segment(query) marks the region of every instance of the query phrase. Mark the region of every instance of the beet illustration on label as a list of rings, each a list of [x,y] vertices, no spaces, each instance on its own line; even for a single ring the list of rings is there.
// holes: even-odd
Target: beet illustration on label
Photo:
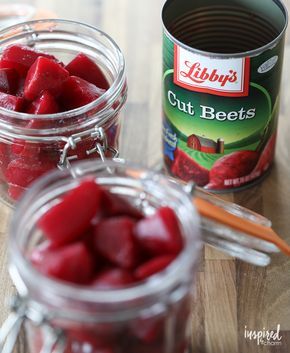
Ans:
[[[271,14],[261,7],[263,18],[250,16],[257,11],[251,5],[241,1],[230,10],[237,6],[234,23],[231,18],[227,19],[232,27],[233,34],[224,33],[225,10],[218,4],[209,4],[206,10],[198,3],[190,5],[184,0],[178,6],[174,1],[168,0],[163,10],[164,35],[163,42],[163,150],[165,165],[169,173],[185,181],[194,181],[197,185],[212,191],[234,190],[257,182],[270,168],[274,159],[279,109],[279,100],[281,76],[283,61],[284,35],[286,27],[286,15],[277,4],[270,3],[279,13],[274,23],[271,19]],[[260,38],[255,47],[248,39],[248,30],[245,23],[253,21],[257,18],[269,32],[264,36],[256,29],[256,36]],[[200,28],[197,23],[203,18],[204,27]],[[193,18],[198,18],[195,24]],[[240,14],[241,7],[244,12]]]

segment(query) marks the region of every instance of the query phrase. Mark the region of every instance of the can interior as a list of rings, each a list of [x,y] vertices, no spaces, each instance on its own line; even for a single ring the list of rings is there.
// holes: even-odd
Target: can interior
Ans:
[[[264,46],[275,40],[284,29],[287,21],[287,16],[285,10],[279,1],[271,0],[198,0],[193,1],[183,0],[169,0],[164,7],[163,14],[163,20],[166,28],[172,36],[182,43],[195,49],[213,53],[228,54],[240,53],[254,50]]]

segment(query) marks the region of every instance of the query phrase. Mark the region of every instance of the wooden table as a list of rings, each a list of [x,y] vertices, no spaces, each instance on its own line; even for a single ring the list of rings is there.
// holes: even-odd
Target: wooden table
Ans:
[[[194,353],[267,353],[271,352],[290,353],[290,261],[283,255],[273,256],[272,264],[267,269],[254,267],[228,257],[206,246],[203,253],[203,260],[199,268],[195,303],[192,317],[193,349]],[[125,55],[127,62],[128,81],[130,89],[128,102],[125,111],[125,121],[122,133],[122,156],[135,162],[151,165],[159,160],[161,155],[161,34],[162,29],[160,15],[161,8],[164,1],[158,0],[135,1],[129,0],[35,0],[38,6],[56,12],[59,17],[75,19],[93,24],[107,32],[117,41]],[[282,94],[282,103],[276,164],[269,178],[259,185],[247,191],[225,196],[226,199],[236,202],[260,213],[271,219],[275,230],[290,243],[290,120],[289,116],[290,106],[290,42],[288,37],[286,49]],[[13,287],[8,277],[6,263],[6,233],[9,211],[5,206],[0,206],[0,233],[1,237],[0,250],[1,257],[0,264],[0,322],[7,316],[6,303],[13,291]],[[276,329],[281,324],[282,345],[276,347],[258,346],[255,341],[247,341],[244,337],[245,324],[251,330]],[[290,0],[287,1],[290,9]]]

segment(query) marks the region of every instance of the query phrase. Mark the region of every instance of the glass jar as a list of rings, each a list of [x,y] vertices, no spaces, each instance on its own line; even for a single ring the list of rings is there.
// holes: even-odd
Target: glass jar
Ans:
[[[6,339],[12,350],[11,337],[14,337],[24,321],[30,353],[40,353],[45,346],[45,352],[86,353],[185,353],[188,347],[190,334],[189,321],[192,296],[191,292],[197,268],[201,246],[199,227],[199,218],[189,196],[181,186],[169,180],[164,176],[123,163],[114,161],[99,163],[86,161],[72,165],[70,170],[53,172],[37,181],[18,204],[10,228],[10,273],[19,294],[18,300],[14,304],[14,314],[19,319]],[[93,290],[87,287],[75,286],[46,277],[34,269],[27,258],[31,250],[44,239],[36,226],[37,221],[60,196],[75,187],[83,178],[91,176],[101,185],[115,194],[121,195],[145,213],[150,214],[158,207],[168,205],[174,209],[180,222],[185,244],[184,249],[173,263],[163,271],[138,284],[123,289],[111,290]]]
[[[120,124],[119,113],[126,100],[127,90],[124,58],[116,43],[106,34],[91,26],[67,20],[41,20],[23,23],[9,28],[0,32],[0,51],[12,44],[22,44],[56,56],[62,63],[67,63],[79,53],[84,53],[96,62],[103,72],[111,87],[98,99],[82,107],[66,112],[47,115],[34,115],[15,112],[0,108],[0,195],[9,203],[18,198],[23,191],[30,183],[49,170],[58,167],[68,167],[71,160],[96,158],[100,156],[113,157],[117,155]]]

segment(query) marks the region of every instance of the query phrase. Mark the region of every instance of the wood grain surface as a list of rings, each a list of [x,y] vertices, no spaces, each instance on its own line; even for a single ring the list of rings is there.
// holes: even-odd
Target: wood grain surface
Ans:
[[[272,264],[264,270],[235,260],[209,247],[205,247],[197,278],[194,305],[192,316],[192,331],[193,353],[290,353],[290,260],[281,254],[273,256]],[[135,1],[129,0],[38,0],[34,2],[37,6],[57,13],[58,17],[74,19],[95,25],[112,36],[120,46],[126,57],[129,89],[129,98],[124,114],[121,151],[122,156],[132,161],[151,166],[161,158],[161,36],[162,30],[160,13],[164,1],[158,0]],[[286,46],[281,101],[282,101],[276,162],[270,176],[261,184],[247,191],[223,196],[228,199],[261,213],[272,220],[274,229],[290,243],[290,65],[290,39],[288,35]],[[8,277],[7,268],[7,223],[10,213],[7,207],[0,205],[0,321],[4,320],[7,314],[7,301],[14,290]],[[282,344],[278,346],[258,346],[255,341],[249,341],[244,338],[245,325],[251,330],[276,329],[279,323],[281,326]],[[290,9],[290,0],[286,0],[287,5]]]

